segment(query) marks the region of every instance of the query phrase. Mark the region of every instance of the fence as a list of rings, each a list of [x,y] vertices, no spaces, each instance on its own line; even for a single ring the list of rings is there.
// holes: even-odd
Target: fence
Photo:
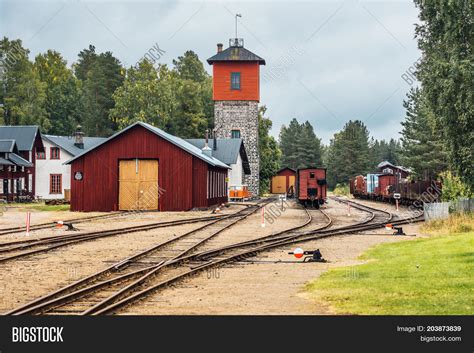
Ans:
[[[460,200],[448,202],[430,203],[424,203],[424,216],[426,221],[434,220],[439,219],[445,219],[449,217],[449,214],[457,212],[464,213],[473,212],[474,208],[474,199],[460,199]]]

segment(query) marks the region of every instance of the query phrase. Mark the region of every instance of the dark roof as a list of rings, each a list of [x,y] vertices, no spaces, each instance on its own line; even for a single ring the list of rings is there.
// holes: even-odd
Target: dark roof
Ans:
[[[257,61],[261,65],[265,65],[265,60],[257,55],[251,52],[242,46],[230,46],[230,47],[216,54],[207,60],[208,64],[213,64],[214,62],[237,61],[243,61],[250,62]]]
[[[285,170],[287,170],[287,169],[292,171],[296,173],[296,169],[295,169],[288,167],[285,167],[281,168],[281,169],[277,171],[277,174]]]
[[[89,149],[106,140],[106,138],[100,137],[83,137],[84,148],[82,149],[74,145],[74,137],[68,136],[41,135],[42,137],[50,142],[63,149],[67,152],[73,156],[75,156]]]
[[[229,166],[217,159],[211,156],[208,156],[202,152],[202,150],[198,148],[186,141],[178,137],[172,135],[162,130],[147,123],[139,121],[129,126],[118,132],[89,149],[84,151],[73,158],[64,163],[69,164],[73,161],[81,157],[100,146],[117,137],[136,126],[140,126],[152,132],[158,136],[162,138],[211,165],[224,168],[229,169]]]
[[[8,155],[8,159],[12,162],[18,166],[27,167],[33,167],[33,164],[16,154],[14,153],[9,153]]]
[[[245,174],[250,174],[250,168],[247,155],[245,149],[242,139],[238,138],[227,139],[223,139],[217,138],[217,148],[218,149],[214,150],[214,139],[209,139],[208,145],[212,150],[212,156],[228,165],[235,164],[237,161],[238,156],[240,153],[242,160]],[[205,139],[186,139],[186,141],[198,148],[201,149],[205,146]]]
[[[0,157],[0,165],[8,165],[10,166],[15,164],[10,161]]]
[[[11,139],[0,139],[0,153],[7,153],[12,152],[17,153],[18,151],[15,140]]]
[[[406,168],[402,166],[396,166],[388,161],[381,161],[377,166],[377,168],[382,169],[387,166],[390,167],[398,169],[408,173],[410,173],[410,169]]]
[[[19,151],[31,151],[33,148],[36,136],[40,133],[38,126],[0,126],[0,139],[11,139],[15,140]]]

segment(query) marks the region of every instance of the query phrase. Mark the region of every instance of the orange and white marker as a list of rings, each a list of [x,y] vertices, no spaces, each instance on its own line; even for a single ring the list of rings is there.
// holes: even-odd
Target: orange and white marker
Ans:
[[[393,225],[391,224],[386,224],[385,227],[386,230],[392,230],[393,229]]]
[[[56,223],[56,227],[59,228],[61,228],[63,226],[64,222],[62,221],[57,221]]]
[[[265,207],[262,207],[261,216],[261,226],[262,228],[265,227]]]
[[[293,253],[296,258],[301,258],[304,254],[304,250],[301,248],[298,248],[294,249]]]
[[[31,216],[31,212],[27,212],[26,215],[26,236],[29,236],[30,234],[30,228]]]

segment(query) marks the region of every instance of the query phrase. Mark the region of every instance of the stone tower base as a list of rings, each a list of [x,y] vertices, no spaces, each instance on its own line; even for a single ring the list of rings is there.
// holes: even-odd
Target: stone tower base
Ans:
[[[254,196],[259,196],[259,167],[258,130],[258,101],[215,101],[214,111],[215,117],[215,124],[216,134],[218,138],[232,138],[232,130],[239,130],[244,143],[250,166],[251,174],[244,177],[244,181]]]

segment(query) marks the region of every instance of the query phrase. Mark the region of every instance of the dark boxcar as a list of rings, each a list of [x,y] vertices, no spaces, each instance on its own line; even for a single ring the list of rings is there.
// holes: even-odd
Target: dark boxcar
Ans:
[[[327,193],[326,168],[305,168],[303,169],[298,169],[297,174],[296,191],[299,202],[307,206],[318,207],[324,203],[326,199]]]

